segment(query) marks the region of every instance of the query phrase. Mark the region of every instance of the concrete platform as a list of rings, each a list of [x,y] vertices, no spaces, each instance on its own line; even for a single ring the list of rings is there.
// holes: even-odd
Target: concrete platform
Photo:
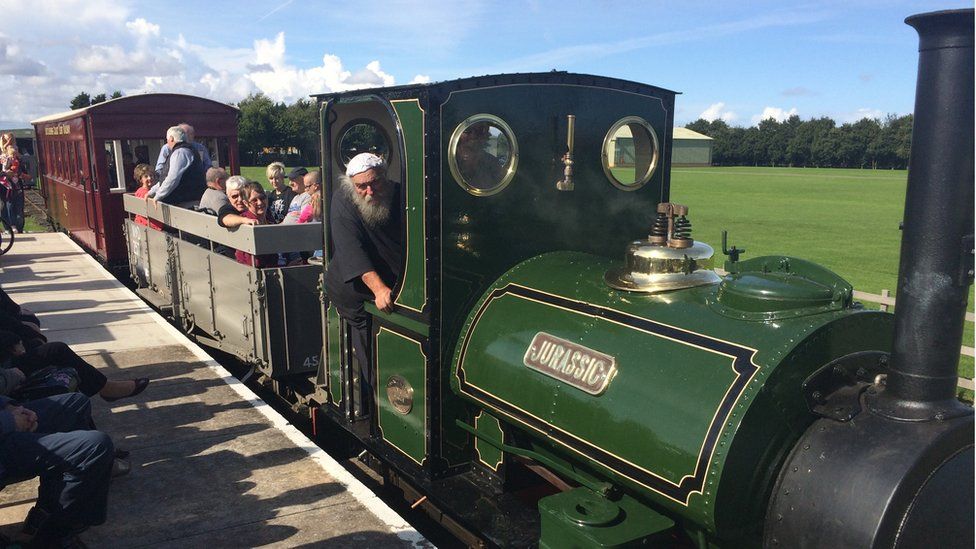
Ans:
[[[95,420],[100,429],[110,434],[117,445],[131,451],[132,473],[112,481],[108,522],[81,535],[91,547],[431,547],[430,543],[333,460],[209,357],[114,279],[64,234],[20,234],[10,252],[0,258],[0,283],[16,302],[38,313],[49,340],[64,341],[113,380],[149,376],[153,381],[144,394],[109,405],[98,397],[93,398]],[[36,496],[37,480],[7,486],[0,494],[0,532],[13,537]]]

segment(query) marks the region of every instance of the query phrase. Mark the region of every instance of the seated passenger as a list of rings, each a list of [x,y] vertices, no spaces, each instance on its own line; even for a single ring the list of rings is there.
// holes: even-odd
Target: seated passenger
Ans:
[[[139,164],[134,169],[134,178],[140,186],[133,195],[138,198],[146,198],[150,188],[154,182],[155,177],[152,168],[147,164]],[[150,227],[156,230],[163,230],[163,224],[155,220],[149,220],[145,217],[140,215],[136,215],[133,220],[137,224]]]
[[[304,189],[304,177],[309,171],[303,167],[298,167],[291,170],[288,175],[289,185],[295,195],[301,194]]]
[[[311,203],[306,214],[305,210],[300,218],[300,223],[311,222],[320,222],[323,220],[322,215],[322,202],[321,189],[316,189],[311,196]],[[318,264],[322,264],[323,250],[319,249],[313,252],[311,256],[307,259],[308,263]]]
[[[43,398],[17,404],[7,397],[0,396],[0,484],[13,480],[41,477],[36,506],[31,509],[25,522],[25,533],[29,527],[33,534],[29,547],[84,547],[77,535],[91,526],[102,524],[106,521],[108,489],[115,455],[114,446],[109,436],[102,432],[91,429],[92,421],[90,400],[81,394],[73,393]]]
[[[88,363],[62,342],[52,342],[35,345],[25,345],[20,336],[14,333],[0,330],[0,364],[5,369],[16,369],[26,381],[49,366],[74,369],[77,374],[79,382],[77,390],[89,397],[98,394],[107,402],[113,402],[122,398],[134,397],[144,391],[150,382],[149,377],[122,381],[111,381],[95,367]],[[7,395],[17,394],[18,386],[7,387]]]
[[[317,170],[305,174],[303,181],[303,192],[292,200],[287,213],[282,223],[287,224],[298,223],[301,212],[306,206],[310,204],[311,190],[314,187],[321,188],[321,173]]]
[[[228,200],[228,204],[220,208],[217,212],[217,222],[221,227],[230,228],[234,228],[245,224],[252,225],[256,224],[256,220],[242,216],[247,209],[247,198],[244,188],[249,182],[244,176],[230,176],[225,183],[225,187]]]
[[[0,330],[7,331],[15,334],[29,347],[35,347],[47,342],[47,338],[42,332],[38,324],[31,322],[22,320],[18,317],[5,312],[0,312]]]
[[[309,198],[308,202],[302,209],[299,214],[298,223],[320,222],[322,220],[321,213],[321,183],[319,179],[313,179],[308,188]]]
[[[0,312],[6,313],[17,318],[19,320],[26,323],[30,323],[39,328],[40,322],[37,316],[33,312],[17,303],[0,287]]]
[[[262,186],[255,182],[250,182],[244,187],[243,191],[247,197],[247,210],[241,213],[241,217],[252,220],[251,225],[266,224],[266,216],[267,196]],[[274,267],[278,265],[278,254],[266,254],[256,256],[238,249],[234,257],[240,263],[258,268]]]
[[[230,203],[225,189],[225,185],[229,176],[223,168],[216,167],[212,167],[207,170],[206,179],[207,188],[202,197],[198,206],[197,210],[207,214],[216,216],[219,210]]]
[[[267,221],[274,224],[281,223],[286,214],[293,199],[296,195],[291,188],[285,185],[284,180],[284,164],[280,162],[273,162],[267,166],[266,175],[272,188],[269,194],[269,201],[267,211]]]
[[[159,202],[186,207],[195,206],[206,189],[205,171],[203,162],[189,143],[184,129],[178,126],[168,128],[166,135],[167,141],[166,145],[171,151],[163,168],[165,175],[164,179],[150,188],[147,196]]]

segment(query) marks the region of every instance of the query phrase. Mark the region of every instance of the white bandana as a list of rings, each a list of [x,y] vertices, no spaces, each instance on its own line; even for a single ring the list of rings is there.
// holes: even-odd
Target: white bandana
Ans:
[[[377,168],[384,169],[386,164],[382,157],[376,155],[371,153],[360,153],[351,159],[347,165],[346,174],[349,177],[353,177],[370,169]]]

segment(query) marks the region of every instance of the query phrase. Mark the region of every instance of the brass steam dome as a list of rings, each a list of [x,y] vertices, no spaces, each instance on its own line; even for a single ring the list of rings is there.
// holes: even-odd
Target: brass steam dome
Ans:
[[[658,217],[647,239],[635,241],[627,246],[624,266],[610,269],[605,275],[604,280],[610,287],[620,290],[647,293],[655,293],[718,283],[722,279],[713,271],[713,260],[714,250],[707,244],[693,241],[690,236],[690,223],[686,220],[687,207],[677,204],[663,203],[658,206]]]

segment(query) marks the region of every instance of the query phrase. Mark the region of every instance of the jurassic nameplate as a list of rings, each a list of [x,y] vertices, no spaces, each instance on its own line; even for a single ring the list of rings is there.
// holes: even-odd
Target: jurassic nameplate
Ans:
[[[571,385],[592,395],[598,395],[604,392],[616,372],[615,358],[611,356],[540,331],[534,337],[523,358],[523,365]]]

